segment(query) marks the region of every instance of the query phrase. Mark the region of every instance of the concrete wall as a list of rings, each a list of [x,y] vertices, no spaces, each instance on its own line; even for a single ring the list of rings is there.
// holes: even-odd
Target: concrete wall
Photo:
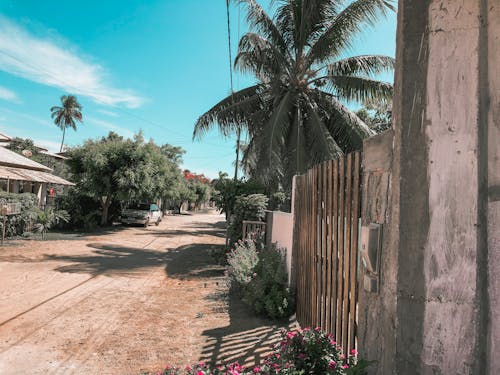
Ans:
[[[291,280],[292,258],[293,232],[293,214],[279,211],[271,211],[267,213],[266,224],[267,226],[266,231],[267,231],[266,235],[268,244],[277,243],[278,247],[286,249],[286,264],[288,272],[288,281],[290,285]]]
[[[390,237],[390,204],[393,137],[393,131],[390,130],[364,141],[362,157],[362,225],[373,223],[382,224],[382,248],[380,272],[380,286],[378,294],[363,289],[363,281],[366,271],[362,266],[360,270],[359,310],[358,319],[359,334],[358,339],[358,347],[363,358],[378,360],[377,368],[372,368],[372,372],[377,372],[381,374],[392,374],[395,367],[396,335],[397,267],[397,249],[389,247]]]
[[[484,69],[489,73],[483,79],[489,94],[488,105],[484,110],[487,115],[486,119],[488,124],[486,138],[488,142],[488,205],[487,209],[488,215],[488,246],[489,252],[487,261],[488,267],[488,297],[489,307],[488,316],[489,324],[487,328],[489,333],[488,340],[487,360],[488,364],[488,373],[492,374],[500,370],[500,358],[498,354],[500,350],[500,232],[500,110],[500,73],[499,69],[500,59],[500,1],[489,1],[482,6],[487,8],[487,34],[487,51],[482,51],[488,55]]]
[[[360,321],[373,322],[379,317],[381,328],[368,328],[362,339],[368,347],[361,349],[381,360],[381,374],[494,374],[500,366],[499,360],[495,354],[499,347],[499,298],[500,162],[499,130],[500,94],[499,67],[500,0],[399,0],[397,54],[394,106],[394,141],[392,170],[389,192],[389,209],[384,216],[377,212],[365,211],[366,220],[386,220],[389,233],[384,242],[382,277],[383,289],[379,296],[364,297],[378,310],[362,307]],[[382,350],[374,348],[374,337],[382,338]]]

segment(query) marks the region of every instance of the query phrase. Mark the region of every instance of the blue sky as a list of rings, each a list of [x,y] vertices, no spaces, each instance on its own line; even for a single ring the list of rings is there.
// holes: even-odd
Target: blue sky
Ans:
[[[102,136],[113,130],[124,136],[131,136],[141,128],[146,138],[152,138],[159,144],[168,143],[183,147],[187,152],[184,158],[184,167],[198,173],[204,173],[210,177],[216,177],[219,170],[233,174],[234,139],[223,139],[215,130],[199,141],[191,141],[194,122],[201,114],[230,93],[225,0],[167,0],[77,1],[1,0],[0,5],[0,131],[9,135],[30,138],[54,151],[58,151],[62,133],[51,121],[49,108],[60,103],[60,96],[68,93],[75,94],[83,106],[84,122],[75,133],[70,129],[66,134],[66,144],[78,145],[86,139]],[[392,14],[359,38],[353,54],[381,54],[395,56],[396,15]],[[233,57],[236,53],[237,40],[246,30],[243,6],[238,20],[238,6],[231,5],[232,20]],[[235,75],[235,90],[252,83],[252,78]],[[392,76],[386,75],[382,79],[392,82]],[[260,2],[267,8],[267,0]]]

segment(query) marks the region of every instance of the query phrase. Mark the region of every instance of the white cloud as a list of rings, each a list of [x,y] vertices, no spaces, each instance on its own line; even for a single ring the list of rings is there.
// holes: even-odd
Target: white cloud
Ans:
[[[16,103],[20,103],[20,101],[16,93],[4,87],[0,86],[0,99],[11,101]]]
[[[114,112],[102,109],[99,109],[96,111],[107,116],[112,117],[118,117],[118,114]]]
[[[110,131],[113,131],[127,138],[132,138],[135,134],[130,130],[126,128],[116,125],[107,121],[102,120],[94,118],[86,118],[86,123],[90,124],[94,124],[100,127]]]
[[[0,69],[11,74],[42,84],[59,88],[69,93],[88,97],[96,102],[112,106],[122,104],[130,108],[140,107],[144,100],[129,89],[118,89],[105,82],[105,71],[101,66],[87,57],[78,55],[74,47],[65,45],[63,41],[50,37],[43,38],[32,33],[4,17],[0,15]]]

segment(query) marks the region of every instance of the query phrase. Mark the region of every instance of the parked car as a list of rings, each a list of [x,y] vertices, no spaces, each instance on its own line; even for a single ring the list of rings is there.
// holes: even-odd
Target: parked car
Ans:
[[[122,224],[140,224],[146,227],[151,224],[158,226],[162,219],[162,213],[158,206],[155,204],[140,203],[131,205],[122,212],[121,219]]]

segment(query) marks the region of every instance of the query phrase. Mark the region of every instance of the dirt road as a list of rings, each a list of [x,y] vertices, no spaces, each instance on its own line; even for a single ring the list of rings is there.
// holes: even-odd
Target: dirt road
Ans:
[[[201,214],[190,216],[168,216],[159,227],[139,228],[122,228],[92,236],[71,236],[69,240],[46,241],[21,241],[14,246],[0,247],[0,374],[139,374],[143,371],[157,371],[167,364],[181,365],[201,361],[227,361],[238,359],[250,363],[259,361],[271,341],[276,339],[276,327],[255,317],[239,301],[228,300],[223,268],[215,263],[209,252],[224,243],[223,217],[215,214]]]

